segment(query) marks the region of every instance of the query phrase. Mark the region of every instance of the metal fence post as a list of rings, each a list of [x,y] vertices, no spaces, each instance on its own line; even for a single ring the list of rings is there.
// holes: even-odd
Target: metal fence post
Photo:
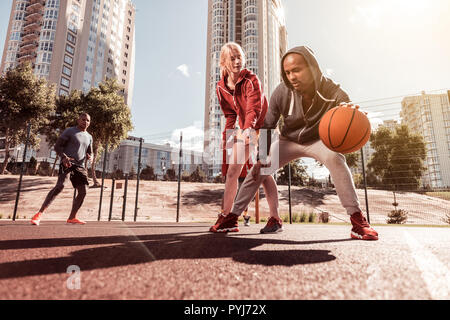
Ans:
[[[99,207],[98,217],[98,221],[100,221],[101,217],[102,202],[103,196],[104,185],[106,166],[106,160],[108,149],[108,143],[105,144],[104,157],[103,164],[102,177],[102,181],[100,194]],[[95,166],[94,168],[94,175],[95,173]]]
[[[127,195],[128,181],[129,177],[127,173],[125,176],[125,185],[123,199],[122,217],[122,221],[125,221],[126,203],[127,201]]]
[[[180,200],[180,191],[181,179],[182,161],[182,140],[183,136],[181,131],[180,136],[180,141],[179,160],[178,181],[178,185],[177,202],[177,212],[176,221],[177,223],[179,222],[179,218]]]
[[[368,223],[370,224],[369,206],[368,201],[367,186],[367,182],[365,168],[365,164],[363,147],[362,149],[361,147],[361,160],[362,164],[363,178],[365,194],[366,210]]]
[[[289,204],[289,219],[291,225],[292,223],[292,213],[291,196],[291,163],[288,164],[289,178],[288,186]]]
[[[138,206],[139,188],[140,179],[141,165],[141,160],[142,150],[143,138],[140,138],[139,155],[138,162],[137,179],[136,190],[135,207],[134,218],[134,222],[136,222],[137,218],[138,210]]]
[[[23,159],[21,167],[19,182],[17,192],[14,210],[13,217],[13,219],[11,220],[15,221],[16,219],[17,212],[19,199],[20,197],[20,192],[22,183],[24,167],[25,164],[27,151],[29,139],[30,138],[31,126],[32,125],[28,124],[27,131],[27,136],[24,150]]]
[[[115,180],[113,177],[112,182],[112,187],[111,192],[110,203],[109,216],[108,221],[111,221],[112,217],[113,202],[115,186]]]

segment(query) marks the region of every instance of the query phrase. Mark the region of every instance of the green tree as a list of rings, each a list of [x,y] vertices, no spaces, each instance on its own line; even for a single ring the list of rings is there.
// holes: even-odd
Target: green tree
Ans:
[[[301,186],[305,185],[305,183],[308,177],[306,170],[307,168],[301,159],[300,160],[292,161],[291,164],[291,185],[297,186]],[[277,183],[281,185],[288,185],[289,181],[289,163],[282,168],[278,170]]]
[[[146,168],[145,168],[141,170],[140,179],[145,180],[155,180],[155,176],[153,167],[147,165]]]
[[[425,169],[423,162],[426,156],[426,148],[422,136],[410,133],[409,128],[405,125],[396,127],[395,131],[385,127],[381,127],[371,136],[371,146],[375,151],[368,164],[369,169],[377,176],[383,185],[388,189],[401,190],[414,190],[419,187],[421,178]]]
[[[346,159],[346,162],[349,168],[356,167],[358,166],[359,157],[360,153],[360,151],[355,152],[346,154],[344,154],[344,155]]]
[[[49,85],[45,79],[41,79],[35,76],[30,64],[25,64],[9,70],[0,77],[0,129],[4,132],[5,138],[5,159],[0,169],[0,174],[4,174],[8,162],[10,157],[10,149],[15,146],[26,141],[27,127],[30,126],[30,132],[29,147],[37,147],[40,140],[38,136],[42,129],[49,125],[49,121],[50,115],[55,111],[55,90],[54,85]]]
[[[190,174],[189,179],[190,182],[204,182],[206,179],[206,174],[201,170],[199,166],[197,166],[195,170]]]
[[[93,145],[92,174],[95,186],[100,186],[95,173],[95,167],[104,145],[108,143],[108,149],[113,150],[128,136],[128,132],[132,130],[133,126],[131,120],[131,112],[120,92],[122,88],[115,79],[109,79],[99,84],[98,88],[92,88],[85,97],[82,106],[84,111],[90,114],[91,118],[91,124],[88,130],[92,135],[94,141]]]
[[[175,169],[171,168],[168,168],[166,171],[165,175],[164,175],[163,179],[167,181],[176,181],[177,179],[177,177]]]

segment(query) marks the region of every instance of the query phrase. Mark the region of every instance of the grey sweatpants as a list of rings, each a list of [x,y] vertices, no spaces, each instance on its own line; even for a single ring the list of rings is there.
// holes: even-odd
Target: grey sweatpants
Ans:
[[[60,171],[57,182],[55,186],[48,194],[46,198],[43,203],[40,211],[42,212],[47,209],[56,197],[61,193],[70,177],[70,172],[65,173]],[[76,214],[82,205],[84,201],[85,197],[87,193],[87,185],[82,185],[77,187],[77,195],[74,200],[72,206],[71,215]]]
[[[253,171],[258,169],[254,166],[247,176],[239,191],[233,206],[231,213],[241,215],[252,199],[260,185],[271,175],[273,175],[278,169],[283,167],[291,161],[304,157],[308,157],[313,158],[323,164],[329,170],[339,198],[342,205],[346,210],[349,215],[361,210],[350,171],[346,163],[345,157],[342,154],[331,151],[320,140],[309,144],[303,145],[297,143],[280,136],[280,138],[272,144],[269,157],[272,164],[270,169],[264,168],[260,169],[260,173],[255,180]]]

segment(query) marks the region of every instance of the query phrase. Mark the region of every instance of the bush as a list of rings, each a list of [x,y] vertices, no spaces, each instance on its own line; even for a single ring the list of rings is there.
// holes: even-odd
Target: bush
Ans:
[[[155,176],[153,167],[147,165],[142,171],[141,169],[140,178],[140,179],[145,180],[155,180],[156,176]]]
[[[314,223],[316,220],[316,214],[314,212],[310,212],[309,216],[308,217],[308,222],[310,223]]]
[[[388,218],[386,222],[389,224],[404,224],[406,221],[408,217],[408,213],[406,210],[398,209],[394,209],[396,210],[392,210],[388,215]]]
[[[189,177],[189,181],[192,182],[205,182],[206,178],[206,174],[197,166],[194,172],[193,171]]]
[[[446,217],[444,218],[443,219],[444,222],[448,224],[450,224],[450,213],[447,213]]]
[[[308,218],[308,217],[307,213],[303,212],[302,214],[301,212],[300,218],[300,222],[306,222]]]
[[[45,161],[40,163],[37,169],[37,175],[42,176],[49,176],[51,175],[52,167],[50,163]]]

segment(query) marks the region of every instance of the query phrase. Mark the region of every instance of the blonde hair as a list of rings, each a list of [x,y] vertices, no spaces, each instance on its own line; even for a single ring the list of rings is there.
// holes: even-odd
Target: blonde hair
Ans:
[[[220,65],[220,71],[221,77],[224,77],[228,75],[229,71],[228,72],[230,62],[230,58],[233,53],[233,51],[237,51],[241,55],[242,63],[243,68],[245,65],[245,55],[243,50],[241,46],[238,44],[234,42],[229,42],[222,46],[221,50],[219,63]]]

